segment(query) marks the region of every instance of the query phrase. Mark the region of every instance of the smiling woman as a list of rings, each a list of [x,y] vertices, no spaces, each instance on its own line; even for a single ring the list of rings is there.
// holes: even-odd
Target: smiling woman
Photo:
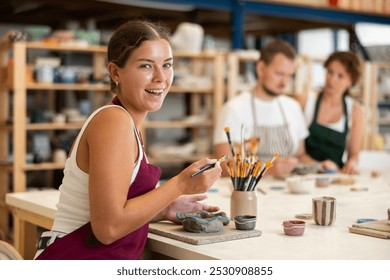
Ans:
[[[172,83],[173,77],[173,71],[172,66],[173,60],[172,51],[168,42],[164,39],[149,41],[143,43],[143,47],[134,51],[125,64],[121,67],[114,63],[108,63],[108,69],[111,75],[111,79],[115,82],[117,96],[121,101],[124,106],[128,105],[136,108],[137,112],[130,112],[134,119],[138,119],[143,120],[147,112],[159,110],[163,101]],[[140,115],[138,118],[138,111]]]
[[[69,157],[66,162],[63,181],[60,187],[60,197],[52,230],[42,234],[36,259],[140,259],[146,242],[149,222],[164,219],[179,223],[175,212],[192,212],[198,210],[217,211],[218,207],[206,206],[198,202],[206,197],[198,194],[206,192],[220,176],[221,170],[219,163],[214,159],[203,159],[194,163],[160,187],[156,188],[161,172],[159,168],[148,163],[144,150],[140,133],[140,128],[148,112],[159,110],[172,84],[173,74],[173,58],[168,33],[164,27],[147,21],[129,21],[118,28],[111,38],[108,47],[108,69],[111,79],[111,88],[115,97],[110,104],[99,109],[90,115],[77,137]],[[195,177],[190,176],[206,165],[215,163],[215,167]]]

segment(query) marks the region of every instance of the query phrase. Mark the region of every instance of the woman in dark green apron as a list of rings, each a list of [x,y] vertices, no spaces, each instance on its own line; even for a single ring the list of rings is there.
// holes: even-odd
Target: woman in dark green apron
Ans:
[[[322,163],[324,169],[331,170],[340,170],[345,173],[352,174],[357,172],[356,167],[359,153],[363,130],[363,110],[359,103],[353,100],[349,95],[349,90],[359,79],[361,70],[360,62],[356,55],[350,52],[333,52],[325,62],[324,65],[327,70],[325,86],[323,91],[316,97],[312,94],[306,97],[304,109],[305,115],[310,124],[309,129],[310,134],[305,141],[305,146],[308,157],[304,160],[309,162],[318,161]],[[348,158],[346,162],[343,162],[343,157],[345,152],[347,152]]]
[[[317,120],[320,103],[323,96],[323,92],[321,92],[316,102],[315,110],[313,120],[309,127],[309,131],[310,135],[305,139],[305,143],[306,151],[313,159],[320,161],[330,160],[337,164],[338,168],[342,168],[344,164],[343,165],[342,159],[344,152],[346,143],[346,139],[348,134],[348,115],[346,105],[345,98],[342,99],[343,105],[343,113],[345,117],[344,131],[340,132],[318,123]]]

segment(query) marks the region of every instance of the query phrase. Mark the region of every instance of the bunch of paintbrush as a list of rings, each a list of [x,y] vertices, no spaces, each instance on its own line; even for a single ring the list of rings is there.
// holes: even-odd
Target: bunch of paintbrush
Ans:
[[[268,169],[272,168],[274,159],[279,155],[275,154],[275,156],[272,160],[264,163],[255,159],[255,157],[248,157],[241,159],[241,154],[237,154],[227,162],[228,170],[230,176],[233,184],[234,190],[241,191],[254,191],[259,182]],[[259,187],[259,191],[264,192]]]
[[[229,174],[231,178],[234,190],[241,191],[254,191],[259,182],[268,169],[272,168],[274,160],[280,155],[276,152],[271,160],[264,163],[262,161],[258,160],[257,153],[260,142],[259,138],[252,137],[249,142],[249,150],[245,149],[245,142],[243,139],[243,126],[241,129],[241,144],[239,150],[241,150],[241,153],[235,150],[230,137],[230,129],[225,126],[225,130],[232,153],[232,158],[227,161],[227,165]],[[265,194],[263,190],[259,188],[259,192],[260,191]]]

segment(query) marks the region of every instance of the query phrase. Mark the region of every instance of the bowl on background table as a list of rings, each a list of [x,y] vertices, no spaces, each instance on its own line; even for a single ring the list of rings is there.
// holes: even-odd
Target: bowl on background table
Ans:
[[[290,192],[294,194],[308,194],[312,192],[315,188],[315,179],[313,178],[309,178],[302,176],[293,176],[285,179],[287,187]]]
[[[331,184],[332,180],[330,177],[318,177],[314,180],[316,180],[315,183],[317,187],[327,187]]]

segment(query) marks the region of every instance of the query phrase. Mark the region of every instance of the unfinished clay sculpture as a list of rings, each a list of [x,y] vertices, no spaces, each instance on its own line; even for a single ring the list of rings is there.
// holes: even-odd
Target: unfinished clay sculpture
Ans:
[[[229,224],[230,220],[226,217],[226,213],[222,212],[214,213],[203,210],[199,210],[189,213],[177,212],[176,215],[179,220],[182,221],[184,230],[191,232],[200,233],[213,233],[217,232],[222,231],[224,225]]]

